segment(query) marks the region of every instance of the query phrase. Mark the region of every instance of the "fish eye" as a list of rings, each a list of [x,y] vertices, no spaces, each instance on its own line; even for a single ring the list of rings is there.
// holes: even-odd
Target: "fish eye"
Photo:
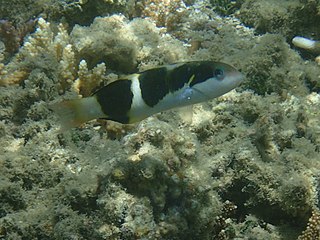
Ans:
[[[216,70],[215,68],[214,75],[218,80],[222,80],[224,77],[224,73],[223,69],[219,68],[217,68]]]

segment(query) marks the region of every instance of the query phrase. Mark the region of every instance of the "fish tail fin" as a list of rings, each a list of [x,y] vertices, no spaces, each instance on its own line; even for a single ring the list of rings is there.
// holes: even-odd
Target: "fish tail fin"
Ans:
[[[77,127],[89,121],[97,118],[106,117],[101,110],[100,106],[95,97],[87,97],[89,98],[76,99],[72,100],[68,100],[56,103],[50,106],[50,109],[54,111],[60,120],[61,126],[61,130],[67,130],[74,127]]]

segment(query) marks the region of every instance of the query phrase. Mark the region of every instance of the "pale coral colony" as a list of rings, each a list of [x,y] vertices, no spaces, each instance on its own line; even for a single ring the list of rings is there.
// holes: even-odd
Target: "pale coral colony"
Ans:
[[[320,2],[313,0],[270,1],[258,0],[221,1],[209,0],[142,0],[94,0],[67,1],[61,0],[21,1],[3,0],[0,9],[0,239],[219,239],[320,239],[319,201],[320,137],[320,70],[317,57],[320,34]],[[246,75],[246,80],[239,88],[212,101],[193,106],[191,122],[186,122],[184,113],[173,111],[157,114],[133,125],[124,125],[102,120],[92,121],[80,127],[64,132],[60,132],[58,120],[49,108],[50,104],[66,99],[89,96],[98,88],[124,75],[170,63],[194,60],[222,61],[234,66]]]

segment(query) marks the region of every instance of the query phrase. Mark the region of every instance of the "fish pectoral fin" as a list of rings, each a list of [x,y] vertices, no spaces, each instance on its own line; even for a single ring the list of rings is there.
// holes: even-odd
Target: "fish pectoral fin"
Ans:
[[[178,114],[184,123],[190,125],[192,124],[193,116],[193,105],[189,105],[187,106],[181,107],[177,109],[178,113]]]

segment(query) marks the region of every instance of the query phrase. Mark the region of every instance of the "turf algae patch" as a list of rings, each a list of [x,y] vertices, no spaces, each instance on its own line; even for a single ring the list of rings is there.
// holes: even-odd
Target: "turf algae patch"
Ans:
[[[288,39],[290,39],[300,33],[314,33],[319,34],[319,30],[316,29],[315,23],[319,22],[319,2],[315,1],[280,1],[282,2],[273,0],[269,1],[256,1],[248,0],[241,6],[240,13],[240,19],[246,24],[255,28],[258,33],[279,33]]]

